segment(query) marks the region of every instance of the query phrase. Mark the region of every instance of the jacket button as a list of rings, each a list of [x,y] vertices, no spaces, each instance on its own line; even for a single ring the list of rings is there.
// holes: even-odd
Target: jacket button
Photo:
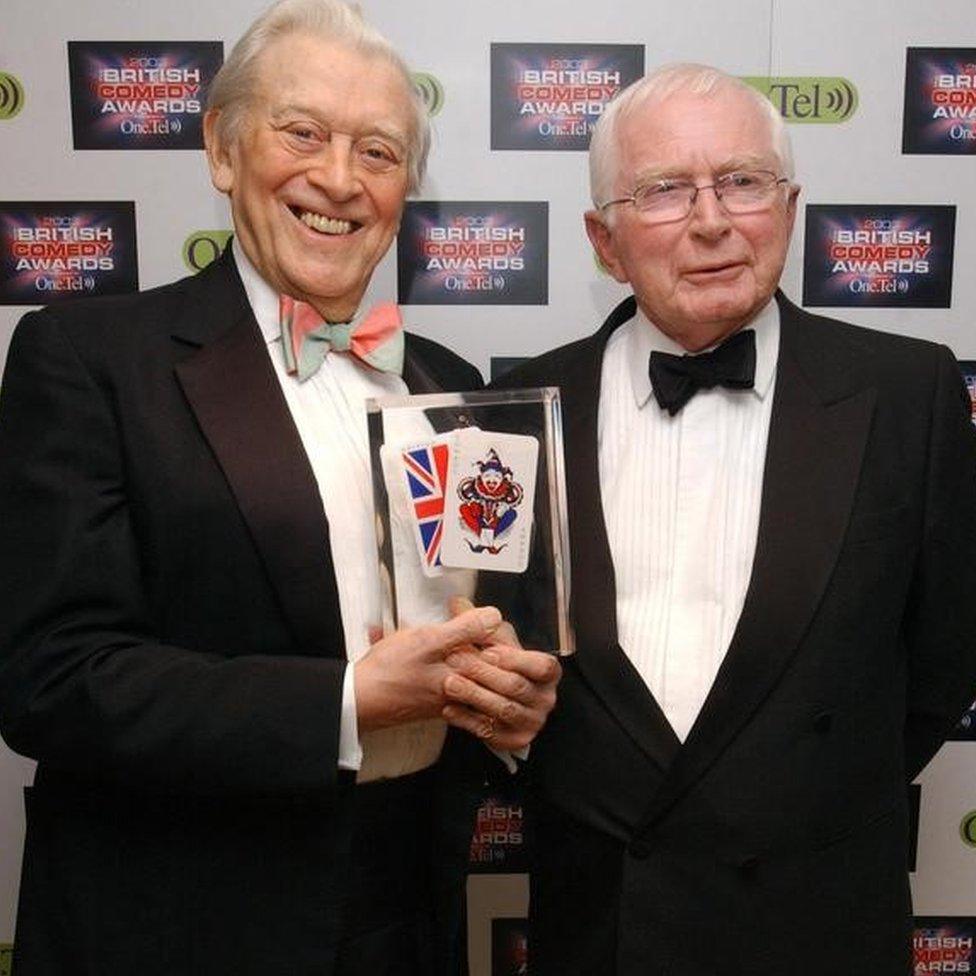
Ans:
[[[813,727],[815,731],[821,734],[825,734],[829,732],[832,726],[833,717],[832,713],[824,711],[820,713],[814,718]]]
[[[651,846],[647,841],[639,839],[631,843],[629,847],[629,853],[631,857],[637,860],[645,860],[650,856],[651,850]]]

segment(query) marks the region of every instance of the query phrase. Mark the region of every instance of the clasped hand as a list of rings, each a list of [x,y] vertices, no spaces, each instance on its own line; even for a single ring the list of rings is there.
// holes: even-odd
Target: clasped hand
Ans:
[[[354,676],[359,732],[442,716],[448,723],[486,740],[494,749],[516,751],[528,745],[542,727],[556,700],[556,686],[562,673],[557,659],[548,653],[522,649],[514,632],[495,607],[474,607],[467,601],[455,601],[455,616],[445,622],[400,630],[375,642],[365,656],[356,663]]]

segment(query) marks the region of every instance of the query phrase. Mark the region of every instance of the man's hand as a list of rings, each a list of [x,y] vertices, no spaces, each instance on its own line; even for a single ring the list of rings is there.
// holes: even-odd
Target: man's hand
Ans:
[[[401,630],[374,643],[366,655],[354,664],[355,694],[359,732],[364,732],[418,720],[440,717],[445,706],[445,684],[451,670],[444,661],[455,649],[484,644],[496,639],[494,633],[503,619],[495,607],[470,607],[446,622]]]
[[[443,709],[443,716],[448,722],[481,738],[495,750],[517,751],[527,746],[541,729],[556,701],[556,686],[561,676],[561,668],[556,658],[550,654],[507,644],[490,643],[480,651],[475,648],[459,648],[446,659],[453,672],[444,681],[444,692],[452,702]],[[495,629],[494,640],[502,635],[503,628],[511,629],[507,623]]]

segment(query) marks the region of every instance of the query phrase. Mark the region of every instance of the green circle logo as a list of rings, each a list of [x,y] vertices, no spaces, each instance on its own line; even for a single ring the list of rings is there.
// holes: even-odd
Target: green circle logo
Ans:
[[[960,825],[960,832],[963,842],[969,846],[976,848],[976,809],[965,815]]]
[[[0,119],[9,119],[19,114],[25,104],[25,95],[22,83],[13,75],[6,72],[0,72]]]
[[[183,260],[190,271],[195,273],[200,271],[214,261],[222,252],[232,234],[231,230],[199,230],[191,234],[184,243],[183,250]]]
[[[415,72],[412,76],[414,86],[425,106],[430,117],[436,116],[442,110],[445,100],[444,88],[434,75],[423,72]]]

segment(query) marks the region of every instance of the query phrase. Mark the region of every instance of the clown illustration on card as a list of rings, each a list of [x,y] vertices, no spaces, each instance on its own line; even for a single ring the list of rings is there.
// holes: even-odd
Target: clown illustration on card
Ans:
[[[535,437],[466,428],[455,431],[446,485],[441,559],[444,565],[518,573],[526,570],[530,547],[539,445]]]

